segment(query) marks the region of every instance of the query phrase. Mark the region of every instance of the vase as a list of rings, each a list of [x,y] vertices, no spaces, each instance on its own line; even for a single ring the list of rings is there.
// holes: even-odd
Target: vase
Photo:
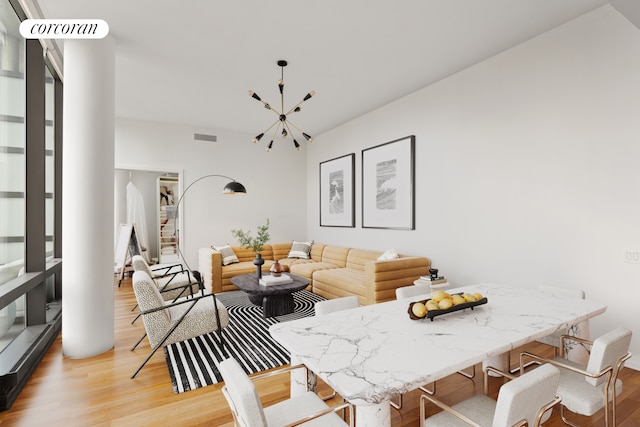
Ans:
[[[271,275],[275,277],[280,277],[283,271],[282,266],[279,262],[280,261],[276,260],[270,269]]]
[[[258,279],[262,278],[262,266],[265,262],[260,253],[257,253],[255,258],[253,262],[256,267],[257,272],[257,277]]]

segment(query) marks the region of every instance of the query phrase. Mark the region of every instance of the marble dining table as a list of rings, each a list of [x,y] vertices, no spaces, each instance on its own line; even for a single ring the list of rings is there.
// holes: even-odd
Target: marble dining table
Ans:
[[[400,395],[559,330],[603,313],[607,306],[600,301],[561,298],[544,295],[536,290],[506,285],[484,283],[446,290],[450,293],[465,292],[478,292],[488,299],[486,304],[428,319],[412,320],[407,312],[410,303],[428,298],[430,294],[367,306],[275,324],[270,327],[271,336],[291,353],[292,364],[300,362],[334,389],[345,399],[356,406],[356,423],[359,427],[370,426],[391,426],[390,401]],[[292,375],[291,393],[295,394],[307,387],[314,377],[304,378]]]

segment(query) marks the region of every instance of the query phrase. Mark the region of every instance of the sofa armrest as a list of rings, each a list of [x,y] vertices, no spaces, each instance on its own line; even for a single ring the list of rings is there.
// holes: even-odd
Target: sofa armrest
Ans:
[[[365,262],[365,285],[371,288],[370,292],[367,292],[367,299],[366,304],[372,304],[391,300],[395,299],[395,289],[401,287],[410,285],[421,276],[429,274],[430,260],[424,257],[400,257],[392,260],[371,261]]]
[[[201,274],[204,284],[205,289],[209,289],[213,293],[218,293],[222,291],[222,257],[221,253],[211,248],[200,248],[198,260],[199,268],[198,270]]]

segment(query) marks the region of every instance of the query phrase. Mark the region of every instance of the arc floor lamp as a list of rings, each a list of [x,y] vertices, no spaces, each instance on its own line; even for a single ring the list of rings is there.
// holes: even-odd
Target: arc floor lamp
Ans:
[[[184,263],[187,270],[191,272],[196,279],[198,283],[201,293],[204,294],[204,286],[200,272],[191,269],[182,253],[180,248],[178,222],[177,223],[179,208],[180,204],[191,187],[198,182],[207,178],[218,177],[230,180],[223,188],[223,194],[233,195],[234,194],[246,194],[246,188],[239,182],[232,178],[225,175],[215,174],[210,174],[201,177],[192,182],[182,193],[176,205],[174,217],[175,231],[177,242],[177,248],[179,256]],[[219,336],[222,353],[226,356],[226,352],[224,349],[224,341],[221,328],[220,319],[218,315],[218,310],[217,299],[212,289],[214,305],[214,309],[216,313],[217,330]]]

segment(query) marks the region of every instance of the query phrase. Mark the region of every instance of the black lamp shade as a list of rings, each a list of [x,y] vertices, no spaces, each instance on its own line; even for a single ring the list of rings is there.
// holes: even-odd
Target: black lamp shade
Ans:
[[[227,194],[246,193],[246,188],[240,183],[236,181],[233,181],[226,184],[223,190],[223,194]]]

